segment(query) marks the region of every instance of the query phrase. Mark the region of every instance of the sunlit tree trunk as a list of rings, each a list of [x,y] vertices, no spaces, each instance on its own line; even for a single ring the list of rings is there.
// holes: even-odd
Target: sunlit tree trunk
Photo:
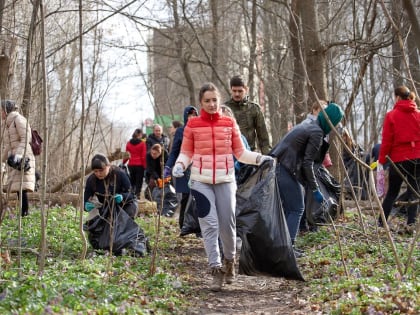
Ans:
[[[40,31],[41,53],[41,63],[42,67],[41,71],[42,75],[42,107],[41,107],[43,127],[43,143],[44,149],[42,153],[42,172],[43,176],[42,175],[41,195],[41,233],[40,252],[38,264],[39,264],[38,274],[42,275],[44,271],[47,248],[47,235],[46,231],[47,223],[46,218],[47,220],[45,205],[46,204],[45,200],[47,169],[48,134],[47,117],[47,78],[46,71],[45,48],[45,15],[42,0],[40,0],[39,2],[40,10],[39,8],[40,16]]]

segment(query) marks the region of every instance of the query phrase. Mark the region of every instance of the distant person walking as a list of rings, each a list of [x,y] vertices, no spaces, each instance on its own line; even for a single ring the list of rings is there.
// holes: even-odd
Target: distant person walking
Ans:
[[[26,118],[18,112],[18,107],[14,101],[10,100],[4,100],[1,102],[2,114],[2,120],[6,123],[6,128],[3,139],[4,146],[2,160],[6,162],[9,166],[7,184],[9,192],[16,192],[18,197],[21,202],[21,217],[29,215],[29,204],[27,192],[34,192],[36,180],[35,177],[35,159],[30,145],[31,137],[31,128],[27,122]],[[23,178],[22,176],[23,169]]]
[[[160,144],[163,148],[164,150],[169,151],[170,141],[169,137],[163,134],[163,129],[161,125],[157,124],[153,126],[153,133],[148,136],[146,141],[147,147],[147,151],[149,152],[153,145],[156,144]]]
[[[420,191],[420,112],[415,102],[416,95],[405,86],[400,86],[394,90],[395,102],[394,108],[386,114],[384,121],[378,162],[383,165],[387,162],[387,156],[393,161],[398,169],[418,194]],[[387,219],[400,190],[403,179],[396,169],[392,165],[389,166],[388,189],[382,205],[386,219]],[[416,218],[418,211],[419,203],[407,207],[408,216],[406,225],[404,229],[407,234],[414,234]],[[409,187],[407,190],[407,200],[413,200],[417,199],[413,191]],[[382,218],[379,218],[379,224],[383,225]]]
[[[142,139],[143,133],[141,129],[136,129],[133,134],[131,138],[126,145],[126,151],[130,153],[130,156],[128,160],[128,167],[130,176],[130,181],[133,193],[140,199],[141,189],[143,184],[143,180],[146,166],[146,144]],[[127,162],[126,158],[123,163]]]
[[[249,101],[248,88],[241,76],[235,76],[230,79],[231,99],[225,103],[233,112],[235,118],[239,126],[241,132],[245,137],[252,151],[256,151],[257,145],[262,154],[267,154],[271,148],[270,140],[265,121],[264,116],[259,105],[256,103]]]

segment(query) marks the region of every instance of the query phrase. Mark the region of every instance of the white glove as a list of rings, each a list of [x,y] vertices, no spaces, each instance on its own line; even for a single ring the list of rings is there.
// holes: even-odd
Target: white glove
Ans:
[[[257,159],[257,164],[260,165],[264,163],[266,161],[272,161],[273,159],[273,157],[266,155],[260,155]]]
[[[14,157],[14,161],[17,165],[18,164],[22,161],[23,156],[19,154],[15,154]]]
[[[175,177],[180,178],[178,177],[183,177],[184,175],[184,171],[183,167],[181,163],[176,163],[173,168],[172,171],[172,175]]]

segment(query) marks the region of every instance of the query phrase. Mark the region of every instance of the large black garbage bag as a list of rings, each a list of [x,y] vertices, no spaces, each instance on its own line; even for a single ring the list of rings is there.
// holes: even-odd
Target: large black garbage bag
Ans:
[[[190,194],[187,203],[184,215],[183,225],[180,234],[180,236],[184,236],[190,234],[194,234],[201,233],[200,225],[199,224],[197,211],[196,207],[196,203],[195,199],[192,194]]]
[[[316,180],[325,199],[325,203],[321,204],[314,199],[312,191],[310,189],[306,189],[305,194],[305,202],[306,218],[309,223],[313,225],[327,223],[331,221],[330,219],[335,220],[339,212],[339,201],[341,189],[341,186],[334,178],[324,166],[320,166],[315,173]]]
[[[176,194],[175,188],[170,184],[165,184],[163,188],[155,187],[152,192],[152,198],[157,204],[157,208],[161,213],[163,215],[167,214],[170,211],[175,212],[176,209],[178,205],[178,200]],[[164,193],[163,208],[161,202],[162,198],[162,190]]]
[[[106,206],[100,210],[100,215],[86,222],[88,234],[88,239],[91,245],[95,249],[110,250],[112,245],[112,252],[117,255],[121,254],[122,249],[127,248],[133,250],[137,255],[142,256],[146,255],[147,251],[147,239],[143,231],[131,217],[120,207],[116,205],[114,208]],[[112,241],[111,238],[111,230],[112,232]]]
[[[239,262],[239,273],[249,275],[267,275],[277,277],[283,277],[289,279],[304,280],[297,264],[282,207],[275,174],[275,161],[267,161],[255,170],[242,185],[238,186],[237,195],[236,222],[237,226],[237,234],[242,240],[242,244]]]

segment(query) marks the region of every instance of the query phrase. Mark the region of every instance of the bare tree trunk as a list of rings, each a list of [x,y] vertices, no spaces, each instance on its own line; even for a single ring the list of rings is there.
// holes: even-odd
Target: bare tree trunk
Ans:
[[[2,34],[3,24],[3,17],[5,6],[5,0],[0,0],[0,35]]]
[[[294,116],[297,123],[301,122],[305,118],[308,111],[308,107],[305,101],[305,93],[306,79],[302,63],[303,59],[302,50],[303,48],[301,44],[299,27],[300,23],[300,19],[297,10],[297,4],[298,0],[293,0],[291,4],[291,11],[289,23],[290,35],[290,41],[292,49],[293,67],[293,102]]]
[[[31,102],[32,90],[32,45],[34,37],[36,26],[36,20],[40,3],[40,0],[36,0],[34,3],[28,35],[27,44],[26,59],[26,63],[25,67],[26,69],[24,90],[23,94],[22,105],[22,109],[23,115],[27,117],[29,112],[29,107]]]
[[[408,49],[408,54],[410,69],[417,92],[420,92],[420,65],[419,61],[420,57],[420,50],[417,48],[415,40],[413,33],[410,33],[409,36],[407,43]],[[416,99],[417,103],[418,101],[418,96]]]
[[[47,167],[48,134],[47,117],[47,78],[46,71],[45,48],[45,23],[44,8],[42,0],[39,1],[40,11],[40,39],[41,43],[42,85],[42,111],[43,131],[44,149],[42,153],[42,172],[43,176],[42,175],[41,195],[41,233],[40,254],[38,259],[38,263],[39,267],[38,274],[41,275],[43,274],[45,265],[45,260],[47,248],[47,235],[46,230],[47,224],[46,220],[47,218],[45,208],[45,199]]]
[[[257,54],[256,48],[257,46],[257,34],[256,30],[257,20],[257,2],[256,0],[252,0],[251,17],[251,36],[250,55],[248,68],[249,74],[248,81],[249,91],[249,95],[252,96],[254,95],[254,85],[255,73],[255,69]]]
[[[175,35],[174,40],[177,51],[178,61],[182,71],[185,79],[187,83],[187,87],[189,92],[190,104],[195,104],[195,89],[193,80],[190,73],[189,67],[189,63],[188,59],[191,54],[184,51],[184,45],[181,27],[180,24],[178,11],[177,0],[173,0],[172,2],[174,21]]]
[[[85,87],[84,78],[83,55],[83,11],[82,0],[79,0],[79,52],[80,74],[81,97],[82,107],[82,111],[80,129],[80,140],[79,145],[80,149],[81,173],[85,170],[84,149],[84,124],[85,106],[84,85]],[[81,255],[81,259],[84,260],[86,256],[87,248],[87,242],[85,234],[83,230],[83,224],[84,202],[84,177],[80,175],[80,181],[79,204],[80,211],[79,214],[79,233],[81,237],[83,246]]]
[[[417,48],[420,52],[420,25],[417,14],[416,15],[416,10],[411,0],[402,0],[402,3],[410,21],[414,35],[414,41],[412,42],[416,42]]]
[[[219,21],[218,8],[218,4],[219,6],[218,0],[210,0],[211,13],[212,19],[212,50],[211,61],[214,66],[212,70],[211,81],[216,83],[217,79],[217,75],[219,60],[219,34],[218,27]]]
[[[402,84],[401,65],[402,59],[401,57],[402,53],[401,48],[397,40],[393,40],[392,45],[392,63],[393,67],[392,71],[393,83],[394,88]],[[401,11],[402,9],[400,1],[392,1],[391,8],[391,12],[393,20],[397,21],[398,25],[401,25],[400,21],[401,17]],[[395,39],[398,35],[395,29],[391,29]]]
[[[9,97],[9,84],[8,75],[10,67],[10,59],[7,53],[6,52],[6,47],[4,46],[3,45],[2,50],[0,56],[0,99],[5,99]]]
[[[308,96],[309,94],[308,103],[311,104],[318,99],[327,99],[327,94],[326,59],[325,49],[322,45],[320,37],[320,30],[319,26],[317,5],[315,0],[298,0],[298,10],[301,20],[303,37],[305,50],[305,58],[308,77]],[[294,113],[298,115],[302,113]]]

